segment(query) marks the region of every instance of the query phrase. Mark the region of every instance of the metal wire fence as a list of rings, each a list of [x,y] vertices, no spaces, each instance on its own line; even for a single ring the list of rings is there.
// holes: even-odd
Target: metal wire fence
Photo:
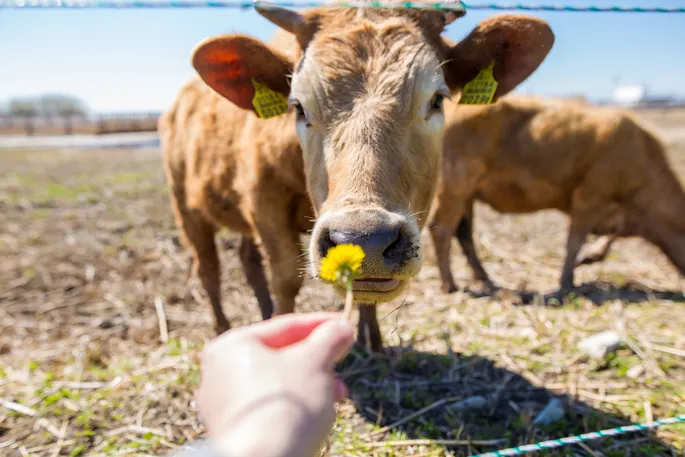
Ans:
[[[274,5],[294,8],[309,7],[354,7],[387,8],[393,7],[410,8],[429,8],[447,10],[461,9],[474,10],[500,10],[570,12],[648,13],[685,13],[685,7],[642,7],[555,5],[533,4],[474,3],[462,1],[440,3],[391,1],[348,2],[274,0],[267,3]],[[144,9],[155,8],[159,9],[178,8],[252,8],[255,2],[243,0],[88,0],[0,0],[0,9]]]

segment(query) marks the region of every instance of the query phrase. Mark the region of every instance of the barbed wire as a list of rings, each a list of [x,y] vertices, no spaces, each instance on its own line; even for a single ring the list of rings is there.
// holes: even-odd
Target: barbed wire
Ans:
[[[506,5],[501,5],[494,3],[482,4],[473,5],[465,4],[466,9],[514,10],[535,11],[568,12],[608,12],[631,13],[685,13],[685,8],[677,7],[632,7],[610,6],[605,7],[593,6],[579,6],[563,5],[559,6],[549,5],[526,5],[522,4]]]
[[[655,7],[632,7],[610,6],[605,7],[593,6],[504,4],[492,3],[472,4],[462,1],[447,3],[431,3],[402,1],[340,2],[277,0],[265,2],[270,5],[295,8],[318,7],[383,8],[431,9],[446,10],[500,10],[566,12],[660,13],[685,13],[685,8]],[[240,0],[211,0],[207,1],[179,0],[0,0],[0,9],[157,9],[180,8],[239,8],[246,9],[254,6],[255,2]],[[640,424],[636,424],[551,440],[477,455],[473,457],[497,457],[514,456],[606,437],[646,430],[668,425],[685,422],[685,415]]]
[[[472,457],[506,457],[520,455],[568,445],[602,438],[651,429],[666,425],[670,425],[685,422],[685,415],[672,417],[640,424],[636,424],[609,429],[562,438],[549,440],[533,444],[524,445],[513,448],[480,454]]]
[[[378,8],[396,8],[454,10],[499,10],[563,12],[603,12],[626,13],[685,13],[685,7],[641,7],[601,6],[541,5],[486,3],[468,3],[463,1],[448,3],[424,3],[396,1],[348,2],[341,2],[281,0],[274,0],[267,3],[276,6],[296,8],[315,7],[355,7]],[[0,9],[146,9],[191,8],[239,8],[246,9],[254,6],[254,2],[243,0],[64,0],[0,0]]]

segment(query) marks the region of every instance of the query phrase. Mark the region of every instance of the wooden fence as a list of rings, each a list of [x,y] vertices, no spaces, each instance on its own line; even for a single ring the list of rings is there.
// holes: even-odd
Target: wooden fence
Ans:
[[[31,136],[50,135],[100,134],[156,131],[157,123],[160,113],[133,113],[129,114],[104,114],[86,118],[74,117],[6,117],[0,116],[0,135],[26,135]]]

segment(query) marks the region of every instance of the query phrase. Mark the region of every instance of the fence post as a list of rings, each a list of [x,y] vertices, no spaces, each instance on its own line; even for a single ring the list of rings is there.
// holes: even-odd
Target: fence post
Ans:
[[[25,132],[27,136],[33,136],[34,134],[34,127],[31,117],[26,117],[25,120],[24,124],[25,128]]]

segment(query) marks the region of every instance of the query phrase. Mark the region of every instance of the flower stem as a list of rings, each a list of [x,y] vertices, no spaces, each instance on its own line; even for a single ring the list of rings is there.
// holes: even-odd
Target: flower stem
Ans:
[[[353,306],[353,299],[352,282],[353,284],[352,278],[347,274],[344,279],[346,290],[345,302],[343,314],[343,318],[347,321],[351,321],[351,314]]]

